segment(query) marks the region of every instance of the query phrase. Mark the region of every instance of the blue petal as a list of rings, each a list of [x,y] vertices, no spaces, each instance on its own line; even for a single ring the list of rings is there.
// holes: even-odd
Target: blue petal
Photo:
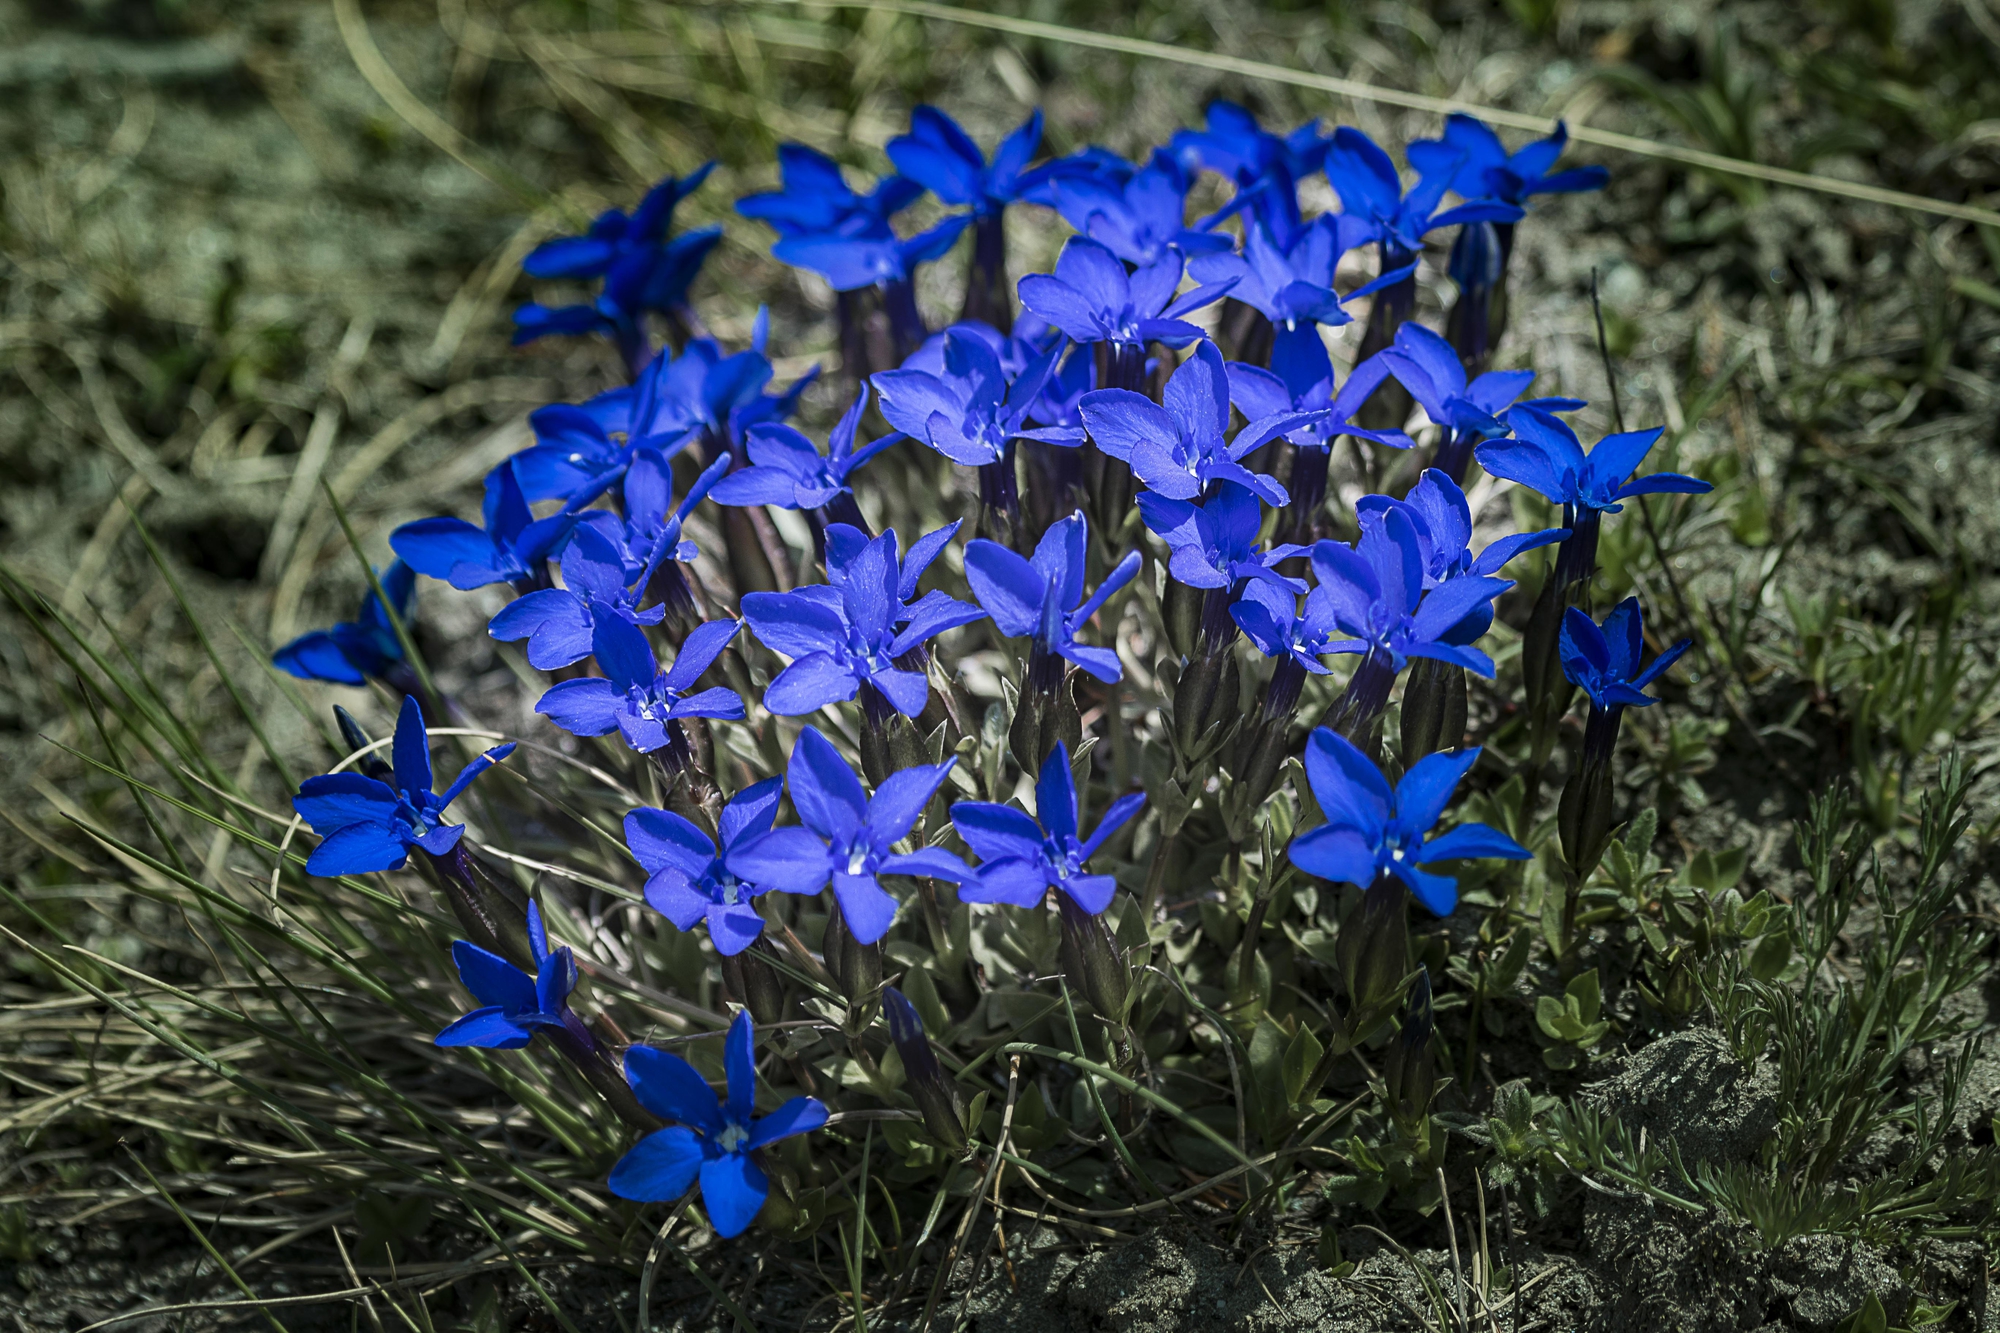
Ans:
[[[1470,823],[1460,825],[1435,838],[1422,843],[1419,853],[1419,864],[1448,860],[1493,858],[1515,860],[1527,859],[1533,855],[1507,835],[1484,824]]]
[[[1026,813],[1004,805],[983,802],[963,801],[951,806],[950,817],[961,838],[983,861],[996,861],[1011,858],[1038,860],[1042,856],[1044,835],[1039,825]]]
[[[785,1138],[814,1131],[824,1126],[829,1118],[828,1108],[816,1098],[803,1096],[790,1099],[775,1111],[753,1123],[746,1148],[754,1150]]]
[[[329,834],[313,851],[305,863],[308,874],[326,877],[359,874],[401,868],[407,859],[407,846],[391,826],[374,823],[356,823]]]
[[[453,958],[462,983],[482,1006],[497,1006],[512,1013],[532,1012],[537,1009],[535,979],[496,954],[464,940],[453,943]]]
[[[624,1064],[627,1080],[641,1104],[661,1117],[695,1127],[712,1138],[721,1133],[724,1125],[718,1098],[697,1070],[682,1057],[647,1045],[635,1044],[627,1048]]]
[[[679,869],[691,878],[703,877],[716,854],[716,848],[707,835],[685,818],[673,812],[649,807],[640,807],[629,812],[623,820],[627,845],[641,866],[650,873],[669,867]],[[779,779],[772,779],[766,786],[778,783]]]
[[[607,1181],[608,1188],[619,1197],[645,1202],[665,1202],[677,1200],[686,1194],[696,1180],[703,1164],[703,1148],[695,1132],[687,1127],[676,1125],[649,1134],[643,1138],[614,1165]]]
[[[1477,760],[1481,749],[1473,747],[1453,752],[1427,755],[1412,766],[1397,785],[1395,791],[1397,821],[1421,836],[1437,822],[1457,785]]]
[[[1378,848],[1375,841],[1350,827],[1327,824],[1317,827],[1295,837],[1288,849],[1288,855],[1295,866],[1309,874],[1338,883],[1349,883],[1365,889],[1373,880],[1376,872]]]
[[[747,1124],[754,1108],[755,1094],[754,1024],[748,1009],[739,1011],[728,1030],[725,1040],[725,1067],[727,1090],[724,1112],[726,1121],[740,1125]]]
[[[518,1049],[527,1046],[533,1037],[532,1029],[525,1027],[511,1018],[498,1006],[475,1010],[450,1023],[433,1038],[434,1045],[447,1048],[472,1047],[491,1049]]]
[[[833,865],[826,844],[807,829],[794,826],[774,829],[728,850],[724,859],[728,870],[740,879],[772,890],[800,894],[815,894],[826,886]]]
[[[897,901],[869,874],[853,875],[836,868],[831,877],[835,895],[853,938],[860,944],[873,944],[884,936],[893,923],[897,910]]]
[[[733,1153],[702,1161],[699,1170],[703,1201],[712,1225],[720,1237],[727,1239],[740,1235],[753,1222],[769,1194],[768,1180],[762,1169],[745,1153]]]

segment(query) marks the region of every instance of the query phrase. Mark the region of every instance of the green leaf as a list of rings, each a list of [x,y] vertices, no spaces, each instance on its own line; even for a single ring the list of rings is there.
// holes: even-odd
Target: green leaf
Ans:
[[[1865,1297],[1860,1307],[1836,1326],[1836,1333],[1887,1333],[1888,1326],[1886,1313],[1877,1296],[1871,1291]]]
[[[1324,1046],[1303,1022],[1285,1051],[1282,1068],[1283,1083],[1290,1104],[1297,1105],[1305,1098],[1305,1083],[1324,1053]]]
[[[1749,971],[1756,980],[1767,983],[1774,981],[1782,974],[1792,955],[1793,947],[1789,931],[1781,931],[1764,936],[1753,950],[1749,965]]]
[[[1602,1002],[1600,981],[1597,969],[1593,968],[1571,979],[1566,988],[1566,995],[1575,1002],[1575,1012],[1584,1024],[1595,1023],[1600,1013]]]

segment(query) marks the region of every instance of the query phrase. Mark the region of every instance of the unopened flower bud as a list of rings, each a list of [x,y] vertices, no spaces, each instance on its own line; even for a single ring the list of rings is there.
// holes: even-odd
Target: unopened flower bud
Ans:
[[[767,960],[768,945],[761,936],[748,947],[734,954],[721,955],[720,962],[725,991],[730,999],[748,1009],[758,1026],[778,1023],[783,1017],[783,996],[781,979]]]
[[[1123,1023],[1130,995],[1130,971],[1120,948],[1101,916],[1087,913],[1069,893],[1056,893],[1062,932],[1062,961],[1071,985],[1085,997],[1100,1016],[1110,1022]]]
[[[1579,885],[1595,869],[1607,846],[1615,812],[1613,755],[1623,709],[1591,707],[1577,764],[1560,797],[1557,825],[1566,862]]]
[[[1431,1049],[1433,1030],[1432,992],[1427,971],[1418,972],[1399,1035],[1384,1053],[1382,1069],[1388,1107],[1398,1126],[1407,1134],[1414,1134],[1426,1116],[1437,1085],[1435,1065]]]
[[[961,1151],[966,1144],[963,1106],[955,1082],[945,1073],[930,1046],[920,1016],[910,1001],[895,987],[886,987],[882,992],[883,1009],[891,1037],[903,1066],[907,1087],[922,1114],[929,1133],[950,1151]]]
[[[846,1026],[850,1033],[859,1033],[872,1017],[883,979],[883,951],[879,942],[865,945],[855,940],[836,901],[830,912],[822,945],[826,966],[838,983],[848,1003]]]
[[[1404,689],[1400,721],[1401,759],[1406,767],[1433,752],[1458,748],[1464,737],[1468,712],[1464,667],[1431,659],[1421,659],[1413,664]]]

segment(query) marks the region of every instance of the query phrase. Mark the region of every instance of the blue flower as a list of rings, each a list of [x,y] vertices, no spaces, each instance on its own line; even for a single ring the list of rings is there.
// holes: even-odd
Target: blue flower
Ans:
[[[779,423],[761,423],[746,430],[744,447],[751,464],[721,479],[710,494],[718,504],[735,506],[772,505],[788,509],[821,509],[843,495],[852,495],[852,476],[861,466],[904,437],[895,431],[856,450],[853,444],[869,402],[869,389],[863,384],[855,400],[830,433],[826,452],[823,456],[809,438],[795,428]]]
[[[767,222],[782,235],[822,233],[844,226],[859,228],[882,223],[922,195],[924,186],[894,174],[881,180],[869,195],[856,194],[846,183],[838,164],[832,158],[800,144],[784,144],[777,149],[783,190],[744,197],[735,206],[742,216]]]
[[[1401,502],[1382,495],[1366,495],[1356,502],[1357,516],[1365,528],[1382,522],[1382,515],[1394,508],[1410,518],[1419,546],[1424,589],[1431,590],[1459,578],[1493,576],[1520,553],[1566,539],[1570,530],[1559,528],[1509,535],[1489,544],[1475,557],[1470,549],[1472,526],[1469,506],[1462,490],[1442,470],[1427,469]],[[1483,636],[1492,624],[1492,601],[1482,599],[1444,639],[1448,642],[1467,646]]]
[[[645,806],[631,811],[623,819],[627,846],[649,875],[645,888],[646,901],[684,932],[705,920],[718,953],[732,957],[750,946],[762,932],[765,923],[751,902],[766,886],[740,879],[725,865],[728,854],[770,830],[780,802],[783,777],[774,777],[742,790],[722,810],[719,822],[721,848],[692,822],[670,811]]]
[[[1315,336],[1312,349],[1291,357],[1274,354],[1272,370],[1238,362],[1227,363],[1231,403],[1250,421],[1273,419],[1285,413],[1295,414],[1298,422],[1281,433],[1298,447],[1326,452],[1340,436],[1355,436],[1398,449],[1414,447],[1410,439],[1402,430],[1373,430],[1354,425],[1350,420],[1390,373],[1380,353],[1357,365],[1335,394],[1333,367],[1323,345]],[[1316,498],[1301,495],[1300,502],[1316,507]]]
[[[405,696],[392,744],[393,784],[352,771],[306,778],[292,807],[323,838],[305,863],[309,874],[329,877],[401,869],[412,845],[436,857],[451,852],[463,835],[464,826],[443,823],[443,812],[481,773],[513,752],[513,742],[491,748],[468,764],[442,795],[433,794],[427,731],[415,698]]]
[[[415,572],[450,583],[456,589],[469,590],[495,583],[531,584],[545,578],[547,561],[560,551],[583,516],[572,506],[541,520],[534,519],[509,461],[488,472],[484,485],[483,528],[449,515],[422,519],[399,526],[390,536],[391,547]]]
[[[1589,166],[1562,171],[1551,170],[1567,143],[1566,125],[1559,121],[1553,135],[1527,144],[1510,156],[1494,130],[1471,115],[1455,111],[1448,116],[1442,140],[1421,140],[1410,143],[1408,157],[1420,169],[1441,169],[1445,161],[1452,164],[1450,187],[1465,199],[1491,199],[1518,206],[1534,194],[1582,192],[1601,189],[1608,183],[1609,173],[1603,166]]]
[[[909,874],[960,882],[970,874],[962,862],[941,848],[920,848],[908,853],[895,853],[892,845],[906,838],[955,761],[910,767],[888,775],[869,799],[859,778],[825,737],[808,725],[796,741],[787,772],[791,799],[803,825],[775,829],[725,855],[728,869],[740,878],[785,892],[815,895],[830,883],[852,938],[864,945],[880,940],[893,922],[897,904],[877,878],[883,874]]]
[[[1343,297],[1333,289],[1335,270],[1344,251],[1338,218],[1324,215],[1298,229],[1288,243],[1279,242],[1262,222],[1253,220],[1246,226],[1242,253],[1219,253],[1197,256],[1188,267],[1198,281],[1216,283],[1234,280],[1229,295],[1256,308],[1283,333],[1317,325],[1336,327],[1351,322],[1345,303],[1373,294],[1414,274],[1415,262],[1391,270]]]
[[[908,283],[918,265],[932,261],[948,252],[971,221],[971,215],[961,214],[944,218],[925,231],[906,239],[897,237],[884,223],[863,229],[799,233],[782,238],[772,249],[773,257],[792,266],[816,271],[837,291],[846,292],[879,285]]]
[[[1533,370],[1491,371],[1468,382],[1463,363],[1447,341],[1432,331],[1411,321],[1398,328],[1394,345],[1380,353],[1389,369],[1417,401],[1433,424],[1466,437],[1494,438],[1507,433],[1509,426],[1499,418],[1536,377]],[[1577,399],[1539,399],[1523,405],[1548,410],[1574,410],[1585,405]]]
[[[830,1117],[825,1105],[813,1097],[793,1098],[765,1117],[754,1117],[756,1084],[753,1023],[748,1011],[741,1011],[731,1025],[725,1042],[726,1097],[717,1097],[693,1066],[677,1055],[644,1045],[632,1045],[625,1054],[626,1077],[641,1105],[661,1117],[681,1122],[646,1135],[613,1166],[607,1184],[614,1195],[638,1201],[663,1202],[680,1199],[698,1180],[711,1224],[722,1239],[734,1238],[748,1228],[769,1195],[769,1180],[751,1154],[777,1141],[821,1128]]]
[[[462,939],[454,942],[452,953],[462,983],[482,1006],[448,1024],[433,1040],[436,1046],[517,1049],[528,1045],[537,1028],[561,1028],[567,1026],[568,997],[577,983],[577,969],[571,949],[565,946],[549,951],[544,923],[537,904],[530,902],[527,911],[528,938],[536,973],[529,974],[498,955]]]
[[[911,115],[911,132],[889,140],[885,152],[901,175],[928,190],[946,205],[969,206],[977,216],[997,212],[1020,197],[1022,173],[1042,142],[1042,112],[1038,109],[998,145],[990,167],[975,142],[947,115],[933,106],[919,105]]]
[[[1082,235],[1102,245],[1119,258],[1139,266],[1152,266],[1178,254],[1195,254],[1231,247],[1228,236],[1187,227],[1185,201],[1190,181],[1172,154],[1158,149],[1144,165],[1136,168],[1113,155],[1091,158],[1092,169],[1052,174],[1049,180],[1054,207]]]
[[[560,561],[565,587],[536,590],[513,600],[492,618],[488,632],[503,643],[528,639],[527,659],[538,670],[551,670],[578,662],[592,652],[592,627],[606,618],[619,618],[634,625],[657,625],[665,615],[662,605],[643,610],[636,605],[645,592],[649,568],[636,575],[629,567],[622,541],[605,535],[596,525],[579,526]]]
[[[605,676],[566,680],[555,685],[537,702],[535,711],[548,717],[558,726],[578,736],[602,736],[618,730],[632,750],[647,754],[670,743],[669,725],[690,717],[740,721],[746,715],[741,697],[726,687],[688,692],[740,629],[740,621],[714,621],[697,626],[684,641],[670,668],[660,671],[645,633],[629,620],[611,615],[595,619],[590,648]]]
[[[716,164],[710,161],[684,179],[669,175],[649,190],[630,217],[616,207],[599,214],[583,236],[562,237],[540,244],[522,262],[522,269],[533,277],[547,279],[589,279],[605,276],[625,257],[661,242],[669,229],[675,207],[703,184]]]
[[[1244,579],[1262,580],[1298,593],[1306,590],[1303,582],[1278,574],[1275,565],[1307,550],[1306,546],[1286,544],[1263,550],[1256,544],[1264,515],[1256,495],[1241,485],[1223,481],[1199,504],[1173,499],[1152,491],[1140,494],[1136,500],[1146,526],[1162,538],[1171,549],[1169,572],[1176,581],[1197,588],[1231,588]]]
[[[1327,727],[1313,732],[1306,750],[1305,766],[1312,793],[1328,822],[1296,836],[1287,852],[1293,864],[1313,876],[1366,888],[1384,873],[1395,875],[1436,916],[1447,916],[1457,905],[1456,881],[1419,867],[1436,862],[1474,858],[1527,859],[1531,854],[1504,834],[1480,823],[1462,824],[1436,837],[1430,836],[1457,784],[1479,757],[1479,748],[1426,756],[1413,765],[1393,790],[1373,761],[1348,740]]]
[[[1079,645],[1074,636],[1110,597],[1135,578],[1143,560],[1137,551],[1130,552],[1086,601],[1084,597],[1087,534],[1086,522],[1080,511],[1051,525],[1028,560],[995,542],[977,538],[966,545],[965,574],[975,597],[1004,636],[1032,638],[1039,653],[1063,657],[1105,683],[1115,683],[1122,678],[1122,666],[1114,650]]]
[[[1203,337],[1203,331],[1180,317],[1221,298],[1228,284],[1207,284],[1174,299],[1184,270],[1179,252],[1171,251],[1128,275],[1125,265],[1110,249],[1094,240],[1079,236],[1070,238],[1059,255],[1054,274],[1032,274],[1020,279],[1019,294],[1022,305],[1079,343],[1107,342],[1137,349],[1154,340],[1177,349]]]
[[[1567,424],[1539,408],[1523,405],[1508,409],[1505,418],[1514,431],[1513,437],[1486,441],[1477,447],[1476,458],[1489,474],[1525,485],[1551,501],[1564,505],[1572,520],[1585,513],[1619,512],[1625,498],[1658,493],[1705,493],[1713,489],[1710,483],[1680,474],[1658,473],[1636,478],[1632,475],[1664,432],[1663,428],[1607,435],[1586,455],[1575,433]]]
[[[1220,99],[1206,109],[1205,130],[1177,130],[1171,142],[1172,151],[1190,167],[1197,164],[1233,179],[1239,191],[1228,207],[1199,225],[1208,229],[1234,212],[1247,210],[1253,226],[1262,227],[1288,245],[1301,226],[1296,182],[1321,169],[1331,138],[1320,134],[1317,121],[1309,121],[1283,137],[1264,130],[1248,110]]]
[[[1312,566],[1339,630],[1352,638],[1332,643],[1329,653],[1363,653],[1400,671],[1411,657],[1424,657],[1460,665],[1490,680],[1495,666],[1483,652],[1452,642],[1454,629],[1483,603],[1488,603],[1512,586],[1511,581],[1472,575],[1456,578],[1426,592],[1424,553],[1411,517],[1397,508],[1383,511],[1380,522],[1368,524],[1355,546],[1322,540],[1312,548]]]
[[[647,311],[669,313],[686,306],[687,290],[723,234],[720,227],[709,227],[666,239],[674,208],[707,178],[712,162],[682,181],[670,176],[651,189],[630,217],[615,208],[600,215],[584,235],[558,238],[535,248],[523,262],[523,269],[535,278],[604,279],[603,290],[592,304],[551,308],[534,302],[514,311],[516,345],[552,334],[605,333],[617,342],[630,368],[636,371],[653,354],[641,320]]]
[[[1241,596],[1230,605],[1230,614],[1243,633],[1264,656],[1294,663],[1311,674],[1331,674],[1320,659],[1329,653],[1332,637],[1338,628],[1328,594],[1318,588],[1309,592],[1302,607],[1297,592],[1281,583],[1258,580],[1247,583]]]
[[[1228,443],[1224,439],[1230,416],[1230,378],[1219,349],[1204,339],[1194,355],[1172,372],[1160,404],[1127,389],[1100,389],[1085,395],[1080,407],[1092,439],[1102,453],[1129,463],[1133,474],[1159,495],[1178,500],[1191,500],[1217,483],[1230,482],[1248,488],[1273,506],[1284,506],[1289,498],[1284,487],[1270,477],[1249,471],[1239,460],[1276,437],[1311,421],[1316,414],[1287,410],[1250,422]]]
[[[1358,128],[1337,128],[1325,159],[1325,172],[1344,205],[1340,225],[1346,249],[1374,240],[1383,243],[1386,255],[1397,252],[1412,254],[1421,250],[1426,233],[1440,227],[1479,221],[1515,222],[1523,215],[1519,206],[1480,198],[1439,213],[1438,207],[1451,184],[1460,156],[1454,155],[1444,161],[1412,159],[1419,169],[1418,179],[1406,196],[1394,163],[1383,149]]]
[[[372,590],[364,597],[354,621],[337,623],[328,629],[308,632],[274,651],[273,664],[296,678],[360,685],[399,666],[404,660],[403,648],[380,601]],[[398,559],[380,574],[380,584],[398,614],[407,623],[416,576],[410,566]]]
[[[953,326],[942,338],[942,363],[936,372],[909,367],[877,373],[871,380],[880,395],[883,418],[903,433],[924,441],[953,462],[976,467],[1001,462],[1010,441],[1023,438],[1069,447],[1081,445],[1083,432],[1072,427],[1034,427],[1026,424],[1063,350],[1060,340],[1009,376],[999,350],[985,337],[971,332],[969,326]]]
[[[1607,616],[1600,629],[1580,607],[1566,610],[1560,634],[1560,656],[1565,677],[1584,691],[1594,708],[1607,711],[1629,706],[1642,708],[1657,701],[1644,690],[1685,653],[1692,641],[1683,639],[1660,653],[1642,670],[1643,624],[1639,602],[1635,596],[1618,604]]]
[[[962,902],[1004,903],[1027,908],[1040,907],[1050,887],[1061,890],[1090,915],[1103,913],[1118,887],[1113,876],[1087,873],[1084,866],[1108,839],[1146,804],[1144,794],[1129,794],[1114,801],[1088,839],[1080,836],[1078,799],[1066,746],[1059,740],[1045,760],[1036,787],[1036,818],[1007,805],[981,802],[958,802],[951,807],[951,819],[961,838],[983,860],[974,877],[958,889]]]
[[[906,560],[899,561],[897,536],[892,530],[873,540],[848,524],[829,524],[826,534],[828,585],[810,585],[785,593],[751,593],[743,598],[742,613],[759,641],[794,660],[766,688],[764,707],[781,716],[804,715],[835,702],[854,699],[866,684],[904,715],[914,718],[922,712],[930,694],[927,674],[898,661],[937,634],[984,617],[984,611],[935,590],[909,606],[922,574],[958,530],[958,522],[918,540]]]

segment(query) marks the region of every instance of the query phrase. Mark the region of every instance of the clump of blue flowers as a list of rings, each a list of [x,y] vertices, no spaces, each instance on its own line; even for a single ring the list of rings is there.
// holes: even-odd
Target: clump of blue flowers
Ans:
[[[1399,162],[1359,130],[1310,122],[1281,135],[1221,102],[1203,124],[1135,161],[1096,146],[1046,157],[1042,111],[983,139],[926,105],[871,164],[783,145],[773,188],[735,201],[777,259],[831,290],[839,373],[779,378],[780,352],[808,344],[767,310],[709,325],[705,264],[722,230],[672,225],[707,166],[530,253],[529,277],[594,287],[589,300],[517,310],[517,339],[597,338],[617,386],[532,412],[533,442],[487,474],[479,521],[439,514],[399,526],[379,599],[276,650],[277,667],[330,688],[381,689],[399,710],[389,764],[343,710],[358,767],[307,779],[293,805],[317,838],[303,869],[321,877],[418,870],[451,913],[458,1008],[432,1041],[567,1065],[619,1123],[598,1203],[638,1236],[673,1229],[646,1206],[699,1200],[714,1235],[840,1233],[844,1256],[882,1227],[861,1196],[924,1183],[941,1202],[1025,1170],[1061,1209],[1100,1208],[1075,1162],[1102,1138],[1127,1177],[1181,1153],[1190,1134],[1276,1173],[1343,1116],[1343,1164],[1366,1207],[1438,1175],[1433,1105],[1470,1115],[1484,1093],[1438,1076],[1446,1037],[1467,1071],[1534,948],[1571,977],[1591,922],[1575,909],[1621,815],[1616,756],[1623,712],[1652,705],[1685,640],[1651,655],[1636,598],[1594,618],[1599,538],[1626,507],[1706,492],[1697,476],[1645,468],[1662,430],[1617,431],[1584,448],[1585,402],[1525,395],[1536,373],[1506,360],[1506,265],[1532,197],[1601,188],[1600,169],[1558,166],[1563,132],[1510,151],[1491,129],[1458,115]],[[524,737],[483,751],[435,792],[426,718],[504,716]],[[476,644],[414,640],[422,578],[488,599]],[[1419,322],[1417,279],[1446,231],[1456,303],[1440,329]],[[1068,227],[1051,272],[1009,275],[1009,228]],[[1429,917],[1487,914],[1412,951],[1410,900]],[[443,689],[417,703],[423,647],[448,651]],[[1555,749],[1576,689],[1588,704],[1572,755]],[[1538,801],[1544,766],[1568,763],[1555,811]],[[514,697],[496,663],[550,678]],[[522,743],[534,759],[466,793]],[[478,800],[478,847],[448,810]],[[1350,1055],[1342,1103],[1320,1095]],[[1481,960],[1444,958],[1476,934]]]

